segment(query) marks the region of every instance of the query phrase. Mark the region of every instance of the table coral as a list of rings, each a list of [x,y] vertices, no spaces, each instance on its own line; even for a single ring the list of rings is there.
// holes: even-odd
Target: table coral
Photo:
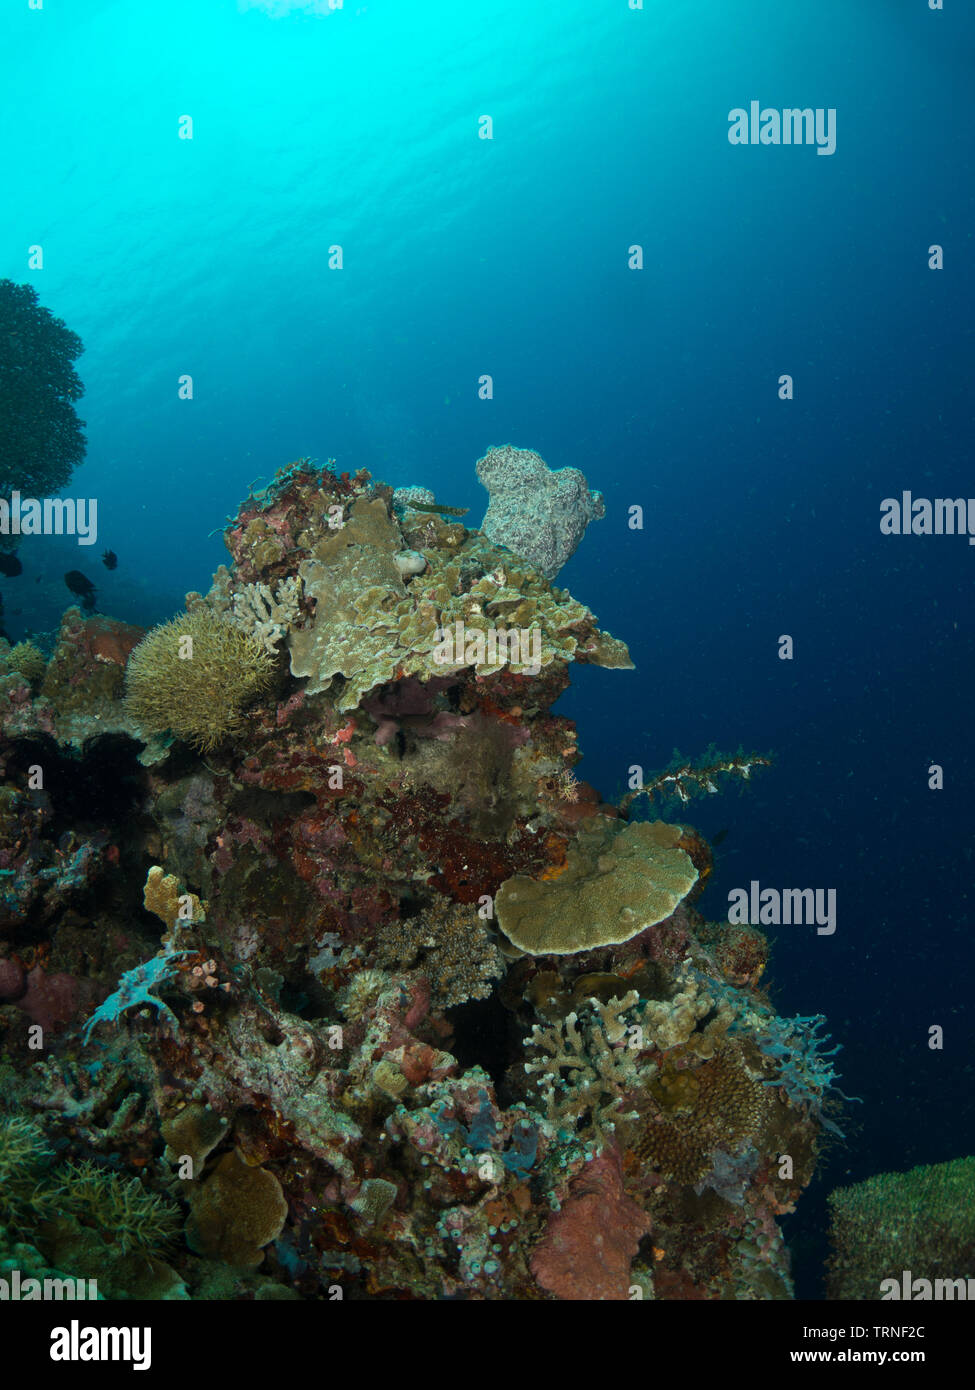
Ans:
[[[575,954],[601,946],[622,943],[669,917],[698,880],[698,871],[681,846],[682,828],[658,822],[638,822],[622,827],[604,823],[581,832],[567,857],[563,872],[541,881],[518,875],[500,885],[495,902],[500,926],[516,947],[535,955]]]

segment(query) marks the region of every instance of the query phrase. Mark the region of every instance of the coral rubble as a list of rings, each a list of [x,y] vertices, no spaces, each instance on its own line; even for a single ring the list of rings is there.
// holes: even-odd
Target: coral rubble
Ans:
[[[480,1299],[781,1298],[792,1295],[787,1255],[777,1221],[810,1181],[836,1086],[819,1019],[780,1020],[758,986],[768,946],[756,929],[704,922],[693,904],[711,868],[708,846],[688,825],[631,820],[572,774],[579,756],[573,723],[552,711],[573,660],[626,670],[630,656],[585,606],[545,577],[564,562],[568,532],[538,567],[414,489],[399,490],[299,459],[243,503],[225,531],[230,558],[207,596],[189,594],[186,614],[148,634],[70,608],[48,654],[0,652],[0,1026],[7,1058],[0,1072],[0,1174],[18,1169],[0,1204],[0,1251],[29,1250],[32,1265],[97,1279],[105,1297],[286,1298]],[[574,523],[597,506],[583,485]]]

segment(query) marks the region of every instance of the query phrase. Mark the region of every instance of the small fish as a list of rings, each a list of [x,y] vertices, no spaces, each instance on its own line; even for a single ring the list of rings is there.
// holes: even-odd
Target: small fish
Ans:
[[[406,504],[408,510],[441,514],[444,515],[460,517],[466,515],[471,508],[461,508],[442,505],[438,503],[427,503],[411,501]]]
[[[0,573],[6,577],[14,577],[20,575],[23,569],[22,563],[14,554],[4,551],[0,551]]]
[[[96,589],[90,580],[81,571],[73,570],[65,573],[64,578],[66,584],[70,591],[81,599],[81,608],[87,612],[92,612],[95,608]]]
[[[106,550],[102,556],[102,562],[108,570],[116,570],[118,563],[118,558],[115,552],[111,550]]]

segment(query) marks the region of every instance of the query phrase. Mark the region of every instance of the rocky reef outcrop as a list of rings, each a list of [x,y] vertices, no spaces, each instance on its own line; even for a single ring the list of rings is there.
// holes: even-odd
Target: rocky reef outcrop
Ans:
[[[571,772],[580,755],[573,722],[552,711],[574,661],[626,670],[627,648],[540,569],[420,498],[300,459],[244,502],[225,532],[230,561],[180,617],[146,635],[72,610],[42,663],[3,652],[0,817],[0,1172],[10,1146],[29,1146],[32,1186],[0,1210],[0,1261],[15,1246],[38,1266],[95,1278],[109,1297],[470,1299],[789,1298],[789,1260],[777,1221],[811,1180],[832,1100],[812,1020],[780,1020],[759,986],[768,946],[755,928],[705,922],[694,905],[712,867],[709,848],[689,824],[636,819],[646,800],[614,807]]]

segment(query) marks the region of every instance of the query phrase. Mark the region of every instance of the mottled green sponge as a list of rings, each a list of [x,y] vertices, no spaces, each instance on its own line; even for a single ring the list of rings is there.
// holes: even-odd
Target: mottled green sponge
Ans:
[[[909,1272],[908,1290],[914,1280],[964,1280],[975,1278],[975,1156],[936,1165],[917,1167],[905,1173],[876,1175],[854,1186],[837,1189],[829,1195],[832,1252],[829,1265],[827,1293],[830,1299],[880,1300],[883,1296],[882,1280],[896,1280],[904,1298],[904,1273]],[[918,1297],[919,1290],[907,1296]]]

